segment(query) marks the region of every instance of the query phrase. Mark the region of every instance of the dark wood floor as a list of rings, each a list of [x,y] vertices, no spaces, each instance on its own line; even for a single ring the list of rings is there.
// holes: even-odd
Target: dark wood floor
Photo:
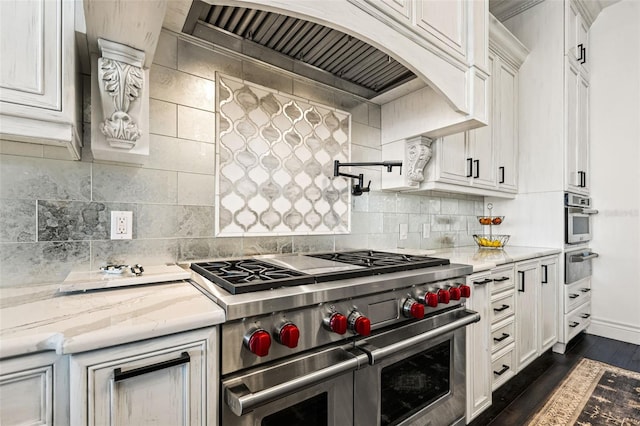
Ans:
[[[517,426],[526,424],[527,420],[541,408],[552,391],[562,380],[579,360],[583,357],[603,362],[640,373],[640,346],[587,334],[581,334],[571,341],[565,354],[555,354],[550,351],[544,354],[496,391],[493,395],[493,402],[491,407],[477,417],[470,425],[475,426]]]

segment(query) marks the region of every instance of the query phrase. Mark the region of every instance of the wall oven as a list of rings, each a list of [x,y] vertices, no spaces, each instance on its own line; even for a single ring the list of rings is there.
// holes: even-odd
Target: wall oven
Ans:
[[[591,207],[591,199],[580,195],[569,193],[565,193],[565,244],[576,244],[590,241],[592,237],[592,216],[599,212]]]

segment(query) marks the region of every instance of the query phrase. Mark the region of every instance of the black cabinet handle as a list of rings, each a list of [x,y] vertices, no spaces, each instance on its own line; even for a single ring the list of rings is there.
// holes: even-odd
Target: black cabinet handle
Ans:
[[[473,160],[473,161],[475,164],[476,168],[476,172],[474,176],[472,177],[477,178],[479,178],[479,160],[475,159],[477,160]]]
[[[581,323],[577,322],[572,322],[569,326],[570,328],[574,328],[578,326]]]
[[[586,187],[586,171],[583,171],[582,174],[583,178],[582,187]]]
[[[579,57],[577,59],[580,63],[584,63],[583,60],[584,50],[582,42],[581,44],[578,44],[577,49],[579,53]]]
[[[586,48],[584,47],[582,47],[581,58],[582,56],[582,61],[580,62],[581,64],[585,64],[587,59]]]
[[[543,275],[543,277],[541,281],[542,284],[547,284],[548,282],[548,265],[542,265]]]
[[[158,363],[145,366],[122,372],[120,368],[114,369],[114,381],[116,382],[163,369],[183,364],[190,362],[190,357],[187,351],[181,353],[180,357],[171,360],[163,361]]]
[[[586,319],[590,317],[591,315],[586,313],[584,314],[583,315],[582,313],[581,318]]]
[[[502,166],[500,168],[499,166],[500,177],[501,175],[499,182],[501,184],[505,182],[505,168],[506,167]]]
[[[476,285],[484,285],[489,283],[493,281],[492,279],[487,279],[489,278],[479,281],[473,281],[473,284]]]
[[[496,312],[500,312],[505,310],[509,308],[511,306],[503,304],[500,308],[494,308],[492,309]]]
[[[510,336],[510,335],[506,333],[502,333],[502,336],[498,338],[494,337],[493,340],[496,342],[500,342],[504,340]]]
[[[573,294],[569,294],[569,298],[571,299],[575,299],[575,298],[579,297],[579,294],[575,294],[575,293]]]
[[[583,288],[579,290],[582,291],[580,292],[587,293],[591,291],[591,289],[589,288]]]
[[[500,278],[494,278],[493,281],[498,282],[506,281],[510,279],[510,277],[502,277]]]
[[[518,271],[519,276],[520,274],[521,281],[521,287],[517,290],[520,292],[525,292],[525,271]]]
[[[467,162],[468,172],[466,176],[467,177],[472,177],[473,175],[473,159],[471,158],[467,158]]]
[[[504,365],[503,363],[502,369],[498,371],[493,371],[494,374],[498,376],[500,376],[505,373],[505,372],[509,370],[510,367],[508,365]]]

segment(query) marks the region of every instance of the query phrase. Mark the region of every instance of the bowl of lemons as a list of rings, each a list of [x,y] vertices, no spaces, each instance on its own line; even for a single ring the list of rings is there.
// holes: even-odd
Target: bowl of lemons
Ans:
[[[479,248],[497,249],[501,249],[505,246],[509,239],[510,235],[473,235],[474,240]]]

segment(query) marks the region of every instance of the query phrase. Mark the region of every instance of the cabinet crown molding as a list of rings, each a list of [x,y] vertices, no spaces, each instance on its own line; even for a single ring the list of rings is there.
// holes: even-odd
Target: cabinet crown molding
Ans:
[[[489,14],[489,47],[508,63],[518,70],[530,52],[494,15]]]

